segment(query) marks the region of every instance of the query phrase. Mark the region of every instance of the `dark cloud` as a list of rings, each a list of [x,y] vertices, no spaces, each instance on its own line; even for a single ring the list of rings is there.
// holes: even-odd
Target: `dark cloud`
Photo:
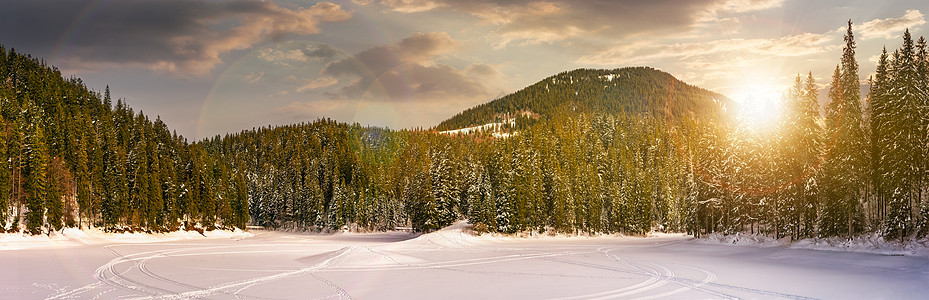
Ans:
[[[207,72],[222,61],[220,56],[233,50],[249,48],[264,41],[278,39],[288,35],[306,35],[318,33],[320,23],[347,20],[351,15],[339,6],[328,2],[318,3],[311,7],[295,9],[282,8],[272,2],[251,0],[220,1],[198,0],[135,0],[103,1],[81,0],[5,0],[0,15],[0,41],[10,47],[22,48],[38,55],[52,56],[65,66],[92,68],[110,64],[131,65],[176,73],[199,74]]]
[[[323,61],[329,61],[337,57],[342,52],[337,49],[329,45],[324,44],[320,44],[312,47],[308,47],[302,50],[303,54],[307,57],[311,59],[315,59]]]
[[[342,88],[341,95],[346,97],[355,98],[362,96],[377,79],[397,67],[410,64],[421,65],[429,62],[432,58],[455,48],[457,44],[447,33],[418,33],[400,41],[397,45],[375,47],[361,52],[351,57],[333,62],[326,66],[321,73],[325,75],[338,77],[345,76],[359,78],[352,84]],[[408,84],[400,84],[404,87],[408,87]],[[394,96],[389,99],[396,99]]]
[[[470,65],[466,70],[468,73],[475,77],[481,78],[485,78],[489,79],[499,77],[503,74],[495,67],[491,65],[479,63]]]
[[[471,98],[477,96],[485,96],[487,92],[483,85],[459,70],[446,65],[439,64],[431,66],[424,66],[417,64],[407,64],[391,70],[381,75],[367,91],[367,96],[376,99],[395,101],[419,101],[456,100],[462,98]]]

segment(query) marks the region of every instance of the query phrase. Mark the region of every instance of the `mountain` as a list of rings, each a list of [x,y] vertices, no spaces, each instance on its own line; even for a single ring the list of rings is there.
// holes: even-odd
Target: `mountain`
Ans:
[[[668,113],[676,117],[688,116],[693,118],[718,120],[726,118],[722,111],[733,102],[723,95],[682,82],[668,73],[648,67],[630,67],[610,70],[600,69],[579,69],[554,75],[516,92],[466,110],[438,124],[434,129],[440,131],[445,131],[478,126],[495,122],[507,121],[505,116],[529,114],[542,118],[549,118],[557,111],[571,104],[573,109],[582,109],[611,114],[625,113],[634,114],[657,113]]]

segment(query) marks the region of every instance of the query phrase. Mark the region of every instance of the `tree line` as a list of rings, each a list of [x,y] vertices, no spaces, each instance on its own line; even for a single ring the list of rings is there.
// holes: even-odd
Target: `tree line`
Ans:
[[[924,237],[929,231],[929,200],[924,196],[929,190],[926,186],[929,138],[929,62],[925,37],[915,42],[907,29],[904,33],[902,46],[891,56],[883,49],[874,76],[868,79],[870,90],[863,100],[860,94],[859,69],[855,56],[856,46],[850,20],[841,59],[830,79],[826,109],[820,109],[817,99],[818,89],[811,73],[805,79],[798,75],[792,87],[785,95],[785,117],[771,133],[759,134],[748,129],[711,125],[699,134],[695,174],[704,174],[698,182],[697,225],[688,230],[696,235],[717,232],[760,232],[777,238],[832,237],[851,237],[866,233],[878,233],[889,239]]]
[[[236,172],[213,158],[197,143],[190,144],[183,137],[171,132],[159,117],[153,121],[142,112],[136,113],[119,98],[114,105],[108,86],[103,95],[88,90],[81,80],[73,77],[65,79],[58,70],[37,59],[0,47],[0,172],[0,230],[16,231],[21,228],[33,234],[60,229],[64,226],[96,226],[112,230],[130,230],[167,231],[185,228],[243,227],[248,220],[246,198],[241,192],[245,188]]]

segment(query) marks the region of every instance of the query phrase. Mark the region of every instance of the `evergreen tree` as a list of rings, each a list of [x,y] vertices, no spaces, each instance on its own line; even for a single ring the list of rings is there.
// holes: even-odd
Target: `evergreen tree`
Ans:
[[[65,196],[67,171],[60,158],[55,157],[50,161],[47,168],[46,191],[44,205],[46,209],[45,214],[45,222],[49,230],[59,230],[62,228],[65,211],[64,203],[62,198]]]
[[[830,103],[828,108],[827,123],[829,139],[828,155],[824,174],[827,181],[825,188],[825,205],[821,225],[821,234],[829,236],[842,235],[849,237],[862,229],[862,222],[860,212],[860,198],[862,194],[861,182],[865,182],[867,172],[865,139],[862,124],[862,112],[860,102],[858,75],[858,65],[855,59],[855,43],[850,20],[845,38],[846,44],[844,49],[841,63],[836,69],[830,89]]]
[[[1,112],[0,115],[0,232],[5,232],[9,216],[8,215],[9,210],[7,208],[11,206],[11,188],[12,184],[10,168],[11,155],[8,151],[7,140],[7,132],[9,128]],[[0,55],[5,55],[4,50],[0,46]],[[0,65],[4,61],[0,58]]]
[[[26,148],[24,152],[26,157],[26,162],[23,174],[25,180],[24,191],[26,195],[26,230],[32,234],[39,234],[43,229],[46,204],[45,206],[47,183],[47,171],[49,159],[44,129],[41,125],[41,111],[34,107],[28,107],[31,122],[28,126]]]
[[[817,89],[811,72],[804,83],[798,74],[786,100],[786,106],[784,135],[786,136],[783,144],[786,148],[784,155],[786,159],[785,164],[786,172],[779,175],[785,177],[788,187],[785,192],[789,202],[783,213],[786,220],[785,229],[791,232],[793,239],[810,236],[813,232],[813,226],[816,214],[814,208],[817,202],[818,189],[817,182],[821,165],[822,139],[821,129],[816,122],[819,117]]]
[[[233,221],[231,225],[240,228],[245,228],[246,224],[248,221],[248,200],[247,187],[244,176],[238,173],[235,177],[235,197],[232,203],[233,217],[234,215]],[[318,191],[318,185],[313,185],[316,189]]]
[[[889,168],[894,162],[885,150],[893,147],[886,147],[895,143],[891,138],[890,129],[890,124],[893,120],[895,112],[892,106],[890,95],[891,88],[890,84],[891,78],[887,51],[884,47],[878,61],[874,77],[870,79],[870,89],[868,98],[869,104],[870,141],[871,167],[871,177],[870,182],[874,195],[874,204],[872,210],[875,219],[880,222],[885,219],[885,204],[887,191],[891,190],[892,175],[893,169]]]
[[[917,51],[908,29],[903,35],[903,45],[895,55],[893,66],[893,75],[890,81],[890,88],[887,94],[886,117],[882,118],[884,127],[882,134],[885,138],[880,142],[887,142],[882,154],[885,168],[883,187],[889,195],[887,216],[885,222],[885,236],[899,239],[912,233],[916,224],[914,210],[921,197],[925,163],[924,158],[926,151],[926,118],[925,114],[927,94],[924,88],[920,86],[920,64]]]
[[[74,164],[76,178],[75,179],[76,195],[78,206],[78,227],[84,227],[83,220],[90,215],[92,211],[91,206],[91,175],[89,170],[91,162],[88,155],[88,147],[89,139],[87,133],[82,129],[77,142],[77,147],[76,160]]]
[[[453,222],[458,219],[459,212],[457,207],[459,192],[455,183],[454,174],[456,170],[448,153],[449,149],[447,145],[444,149],[432,152],[430,171],[432,187],[431,186],[432,198],[435,203],[423,209],[434,209],[434,211],[426,211],[425,214],[430,215],[432,225],[434,229],[440,228],[449,225]]]
[[[922,174],[919,178],[918,184],[917,199],[919,198],[920,212],[917,218],[917,234],[921,237],[929,235],[929,197],[923,197],[922,191],[925,191],[929,182],[926,172],[929,171],[929,117],[925,113],[929,108],[929,46],[925,37],[921,36],[917,42],[916,49],[916,57],[917,73],[916,84],[918,88],[918,100],[920,111],[925,112],[921,114],[921,127],[924,131],[918,132],[919,145],[922,147],[921,152],[922,163],[918,165]]]

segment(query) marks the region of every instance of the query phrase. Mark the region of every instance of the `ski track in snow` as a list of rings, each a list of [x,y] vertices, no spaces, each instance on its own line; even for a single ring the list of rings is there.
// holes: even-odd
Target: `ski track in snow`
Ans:
[[[760,271],[747,269],[735,276],[730,265],[721,274],[716,264],[687,259],[667,259],[687,247],[707,247],[712,250],[698,253],[717,261],[725,261],[727,257],[713,257],[713,247],[734,251],[732,247],[694,244],[693,239],[684,237],[644,238],[563,238],[523,239],[476,237],[454,228],[412,238],[384,235],[306,235],[279,233],[267,233],[257,237],[223,242],[179,242],[144,244],[87,245],[88,248],[102,247],[114,257],[92,271],[95,282],[81,286],[63,282],[33,283],[32,296],[51,292],[45,299],[109,299],[113,298],[164,299],[214,298],[259,299],[299,298],[304,299],[366,299],[374,297],[432,298],[445,292],[461,299],[467,293],[479,298],[519,298],[532,290],[519,290],[535,283],[550,294],[540,292],[529,298],[578,299],[635,299],[704,298],[721,299],[753,298],[814,299],[803,292],[776,284],[746,286],[741,277]],[[472,280],[515,286],[511,290],[475,290],[462,283]],[[440,285],[434,288],[426,287],[420,295],[415,286],[408,290],[401,288],[405,277],[414,285],[417,279]],[[358,279],[382,278],[386,285],[360,286]],[[585,286],[574,288],[555,288],[567,283]],[[669,251],[670,256],[655,255],[653,251]],[[303,287],[297,290],[287,290],[295,286]],[[397,294],[381,294],[379,290]],[[808,270],[800,268],[797,275]]]

